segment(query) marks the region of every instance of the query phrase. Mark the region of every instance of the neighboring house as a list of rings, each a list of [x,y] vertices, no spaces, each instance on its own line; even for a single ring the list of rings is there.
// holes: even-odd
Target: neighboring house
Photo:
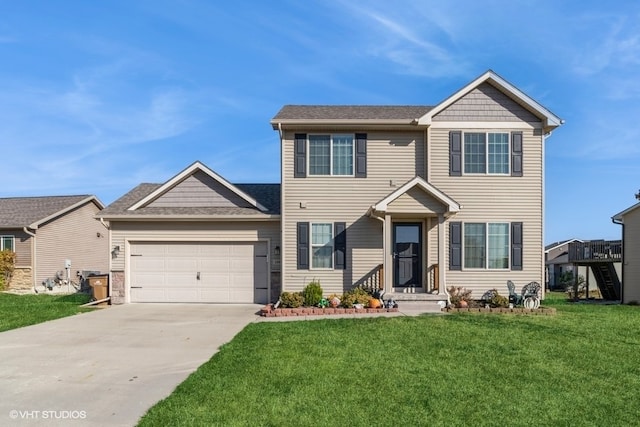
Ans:
[[[547,268],[548,289],[556,289],[564,287],[560,281],[562,274],[568,272],[575,273],[585,279],[585,288],[591,291],[599,289],[601,298],[609,300],[620,300],[620,284],[619,277],[621,277],[622,267],[621,259],[622,251],[621,241],[571,239],[548,245],[545,249],[545,264]]]
[[[326,293],[341,292],[355,284],[373,282],[398,299],[407,293],[437,294],[437,298],[445,298],[445,286],[463,286],[472,290],[475,299],[491,288],[507,293],[506,281],[511,280],[520,286],[532,281],[544,282],[544,259],[543,248],[544,146],[547,136],[564,121],[492,71],[488,71],[440,103],[433,106],[330,106],[288,105],[283,107],[271,121],[274,130],[279,132],[282,150],[282,286],[285,291],[299,291],[313,279],[319,280]]]
[[[560,278],[563,273],[569,272],[573,272],[573,264],[569,262],[568,258],[569,248],[569,244],[573,242],[584,242],[581,240],[575,238],[553,243],[549,245],[545,246],[546,286],[547,284],[547,289],[556,289],[561,287]],[[581,270],[578,274],[584,274]]]
[[[447,300],[446,286],[465,286],[478,298],[493,287],[507,294],[507,279],[521,286],[531,281],[544,282],[543,224],[544,139],[563,122],[554,114],[490,70],[436,106],[284,106],[271,122],[281,137],[281,184],[233,185],[198,161],[163,184],[141,184],[97,215],[110,224],[112,302],[264,302],[277,300],[280,290],[299,291],[312,280],[319,280],[326,294],[339,293],[358,285],[383,287],[391,296]]]
[[[97,271],[106,273],[108,269],[108,248],[107,229],[94,217],[104,206],[95,196],[85,195],[72,196],[23,197],[7,198],[0,198],[0,249],[10,249],[16,253],[16,267],[9,284],[10,289],[31,289],[46,279],[54,276],[58,271],[65,270],[65,260],[71,261],[71,268],[74,275],[79,271]]]
[[[613,216],[612,219],[614,223],[622,225],[622,252],[623,256],[622,269],[622,303],[640,302],[640,203],[638,203],[629,208]]]
[[[141,184],[100,212],[97,217],[109,222],[111,259],[111,297],[113,303],[138,302],[189,302],[264,303],[278,298],[280,286],[279,271],[280,231],[280,186],[276,184],[232,184],[199,162],[196,162],[163,184]]]

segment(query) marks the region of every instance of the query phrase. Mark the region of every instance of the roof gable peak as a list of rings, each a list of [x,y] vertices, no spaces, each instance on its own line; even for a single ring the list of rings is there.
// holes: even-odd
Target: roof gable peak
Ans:
[[[134,211],[148,205],[162,196],[190,177],[199,172],[203,173],[245,201],[249,204],[263,212],[268,210],[255,199],[219,175],[198,160],[185,169],[161,185],[149,194],[128,208],[129,211]]]

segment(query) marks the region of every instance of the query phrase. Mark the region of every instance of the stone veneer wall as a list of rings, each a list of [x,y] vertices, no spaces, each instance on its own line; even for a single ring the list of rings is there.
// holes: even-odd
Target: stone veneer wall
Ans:
[[[124,304],[125,300],[125,276],[124,271],[111,271],[111,304]]]
[[[15,268],[15,269],[9,281],[8,290],[32,290],[33,288],[32,280],[33,274],[31,267],[25,267],[23,268]]]

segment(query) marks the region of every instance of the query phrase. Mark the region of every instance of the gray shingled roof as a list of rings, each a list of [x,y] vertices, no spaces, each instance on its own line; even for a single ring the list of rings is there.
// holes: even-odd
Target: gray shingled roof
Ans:
[[[54,196],[30,197],[0,198],[0,228],[21,228],[29,226],[64,210],[88,198],[93,197],[90,195],[73,195],[71,196]]]
[[[128,208],[153,192],[164,184],[143,183],[133,189],[101,211],[98,215],[102,217],[115,217],[123,215],[132,216],[159,216],[190,215],[196,216],[257,215],[280,215],[280,184],[234,184],[239,189],[255,199],[269,211],[263,212],[253,208],[227,207],[222,208],[166,207],[143,207],[130,212]]]
[[[414,119],[419,118],[425,114],[433,108],[432,106],[374,106],[352,105],[284,105],[272,120],[273,122],[291,120],[406,120],[409,122]]]

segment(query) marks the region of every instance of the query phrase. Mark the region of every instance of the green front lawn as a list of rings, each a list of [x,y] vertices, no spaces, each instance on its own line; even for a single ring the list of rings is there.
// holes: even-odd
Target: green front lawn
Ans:
[[[82,294],[60,295],[55,296],[51,295],[19,295],[4,293],[0,293],[0,332],[67,316],[90,310],[91,309],[78,307],[82,304],[89,302],[90,296]]]
[[[141,426],[242,425],[444,425],[448,426],[467,425],[554,425],[636,425],[638,421],[637,403],[640,398],[640,363],[638,358],[640,321],[640,307],[567,304],[548,299],[545,304],[557,306],[556,316],[526,316],[479,314],[462,314],[408,318],[331,319],[314,321],[259,323],[251,324],[179,386],[171,396],[154,406],[141,421]]]

